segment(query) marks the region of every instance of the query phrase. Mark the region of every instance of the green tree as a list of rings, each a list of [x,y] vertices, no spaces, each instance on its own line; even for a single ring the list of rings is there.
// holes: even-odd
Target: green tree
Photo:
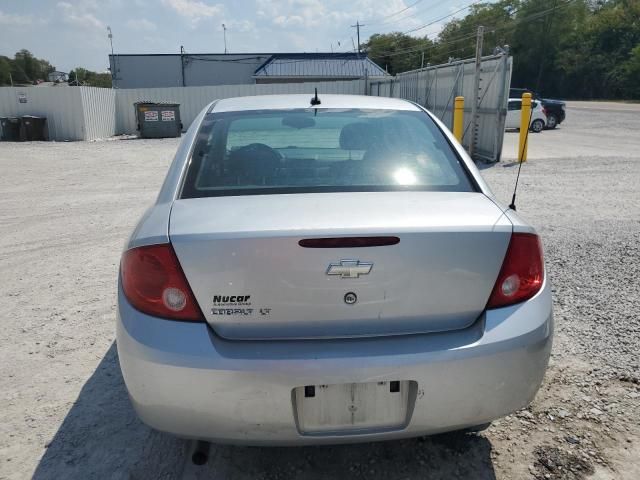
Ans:
[[[112,84],[111,79],[111,75],[108,73],[98,73],[79,67],[69,72],[69,80],[70,84],[75,85],[93,86],[98,87],[111,88]]]
[[[373,34],[364,45],[364,50],[371,59],[380,66],[392,74],[415,69],[420,68],[422,60],[422,52],[425,52],[425,65],[429,60],[429,53],[433,46],[433,42],[427,38],[417,38],[398,32],[387,34]]]
[[[421,62],[421,53],[425,51],[425,61],[434,64],[445,63],[451,58],[471,58],[475,53],[477,28],[481,25],[485,27],[483,55],[490,54],[496,46],[509,45],[514,59],[512,86],[535,88],[546,97],[577,98],[640,98],[640,0],[499,0],[494,3],[475,4],[465,17],[448,22],[434,41],[424,38],[416,38],[400,33],[372,35],[365,45],[368,55],[381,66],[387,66],[391,74],[418,68]]]
[[[495,3],[486,3],[474,5],[467,16],[461,19],[456,19],[447,23],[439,35],[436,50],[432,53],[436,63],[445,63],[450,57],[457,58],[469,58],[475,55],[477,33],[479,25],[485,27],[484,40],[484,54],[488,54],[496,46],[510,45],[513,28],[511,28],[514,21],[513,14],[520,5],[519,0],[501,0]]]
[[[640,78],[640,44],[632,49],[629,59],[622,65],[623,75],[623,81],[626,86],[624,96],[626,98],[640,99],[640,82],[638,81]]]
[[[4,56],[0,56],[0,85],[11,85],[11,59]]]
[[[601,76],[596,96],[607,98],[632,98],[631,93],[638,81],[628,77],[629,67],[632,71],[635,56],[634,51],[640,44],[640,0],[619,0],[609,2],[597,11],[591,18],[585,33],[585,43],[590,39],[590,46],[593,60],[599,60]]]
[[[523,87],[535,88],[546,96],[559,94],[566,89],[563,66],[564,57],[567,53],[571,56],[576,55],[589,12],[586,0],[576,0],[570,3],[565,3],[561,0],[526,0],[521,3],[516,14],[511,42],[514,65],[512,85]]]
[[[48,61],[36,58],[31,52],[25,49],[22,49],[15,54],[13,62],[15,71],[22,82],[34,82],[38,80],[47,80],[48,74],[56,69]]]

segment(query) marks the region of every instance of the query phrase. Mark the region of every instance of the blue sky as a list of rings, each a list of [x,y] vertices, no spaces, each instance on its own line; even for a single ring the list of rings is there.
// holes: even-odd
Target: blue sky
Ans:
[[[468,0],[234,0],[0,0],[0,54],[10,56],[22,48],[27,48],[38,57],[48,59],[60,70],[67,71],[77,66],[104,72],[108,64],[109,43],[106,28],[112,26],[115,53],[178,53],[182,44],[189,53],[224,52],[222,24],[227,25],[227,42],[229,52],[280,52],[352,50],[352,38],[356,38],[355,29],[349,27],[358,20],[366,25],[361,29],[361,41],[366,40],[370,34],[412,30],[472,3]],[[435,37],[446,19],[417,31],[411,35]]]

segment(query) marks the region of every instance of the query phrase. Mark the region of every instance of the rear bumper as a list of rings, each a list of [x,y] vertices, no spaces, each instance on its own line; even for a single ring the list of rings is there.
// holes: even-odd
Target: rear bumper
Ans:
[[[117,329],[118,353],[125,382],[135,409],[143,421],[154,428],[181,436],[225,443],[261,445],[291,445],[358,442],[426,435],[486,423],[529,404],[540,386],[550,354],[553,330],[550,287],[546,282],[543,290],[532,299],[520,305],[491,311],[469,328],[456,332],[398,337],[311,341],[227,341],[216,336],[206,324],[183,323],[158,319],[142,314],[131,307],[120,290]],[[418,384],[407,426],[397,430],[309,436],[299,433],[291,391],[298,386],[365,382],[410,379]]]

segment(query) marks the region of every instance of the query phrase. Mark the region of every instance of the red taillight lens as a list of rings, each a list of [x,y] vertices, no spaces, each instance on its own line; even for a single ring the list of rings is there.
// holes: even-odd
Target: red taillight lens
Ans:
[[[124,253],[121,262],[122,285],[125,296],[134,307],[144,313],[159,317],[179,320],[202,321],[203,317],[174,252],[170,244],[157,245],[140,247],[129,250]]]
[[[522,233],[513,233],[510,242],[502,267],[495,284],[487,305],[487,309],[502,307],[522,302],[534,296],[542,287],[544,276],[543,253],[538,235]]]

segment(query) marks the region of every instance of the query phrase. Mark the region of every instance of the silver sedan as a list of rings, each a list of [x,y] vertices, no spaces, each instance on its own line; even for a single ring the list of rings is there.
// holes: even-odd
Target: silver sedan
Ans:
[[[540,241],[533,228],[495,199],[470,158],[442,123],[422,107],[400,99],[331,95],[288,95],[234,98],[213,102],[200,113],[184,136],[155,204],[143,216],[130,238],[122,257],[118,291],[117,345],[124,380],[137,413],[151,427],[183,437],[233,444],[278,445],[343,443],[410,437],[481,426],[530,404],[540,385],[548,362],[553,332],[550,284],[545,272]]]

